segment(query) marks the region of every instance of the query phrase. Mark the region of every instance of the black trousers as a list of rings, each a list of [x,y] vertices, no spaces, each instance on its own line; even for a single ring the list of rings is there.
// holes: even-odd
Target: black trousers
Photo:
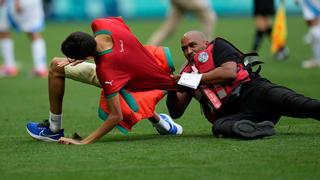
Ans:
[[[222,112],[218,113],[218,119],[214,123],[213,132],[220,133],[227,135],[233,132],[230,132],[234,123],[240,120],[249,120],[254,122],[271,121],[275,124],[278,122],[281,116],[285,116],[297,118],[311,118],[320,120],[320,101],[318,100],[307,97],[283,86],[272,83],[266,79],[257,76],[251,81],[242,85],[239,97],[232,98],[223,108]]]
[[[254,0],[253,7],[253,12],[255,16],[259,15],[268,16],[273,16],[275,13],[275,9],[274,0]]]

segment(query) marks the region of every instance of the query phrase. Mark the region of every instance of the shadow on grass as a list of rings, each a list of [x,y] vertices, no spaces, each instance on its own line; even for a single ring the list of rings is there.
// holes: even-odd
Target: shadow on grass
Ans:
[[[301,138],[306,137],[310,138],[313,137],[315,138],[320,137],[320,133],[300,132],[277,132],[275,136],[271,136],[262,138],[247,140],[249,139],[227,138],[218,138],[210,134],[186,134],[178,136],[165,135],[151,134],[134,134],[127,136],[121,135],[117,135],[107,136],[97,141],[96,143],[117,142],[125,142],[146,141],[155,140],[159,141],[176,140],[181,140],[185,141],[189,140],[206,141],[210,140],[215,141],[262,141],[260,140],[266,141],[284,138],[301,137]],[[22,144],[25,143],[29,144],[38,143],[43,141],[36,140],[29,137],[26,137],[21,139],[21,137],[17,137]]]
[[[136,135],[124,136],[118,135],[120,136],[108,137],[104,138],[98,141],[99,142],[103,143],[106,142],[113,142],[136,141],[141,141],[158,140],[166,140],[171,139],[169,140],[178,139],[207,139],[218,139],[213,136],[209,134],[191,134],[176,136],[166,135],[148,134],[142,134],[140,135]]]
[[[162,141],[173,140],[180,140],[187,141],[191,140],[200,141],[209,141],[207,140],[214,141],[224,141],[228,142],[235,141],[241,142],[252,141],[259,141],[263,140],[264,141],[268,141],[273,139],[273,136],[266,137],[262,138],[252,139],[229,138],[225,138],[221,137],[219,138],[214,136],[210,134],[187,134],[179,136],[174,136],[164,135],[166,136],[154,134],[145,135],[141,134],[142,135],[126,136],[127,137],[121,136],[109,137],[98,141],[98,143],[113,142],[124,142],[129,141],[127,142],[138,141],[144,141],[155,140],[159,141],[164,140]]]
[[[306,137],[320,137],[320,133],[318,132],[311,132],[313,133],[307,132],[279,132],[275,134],[280,137],[287,136],[285,137],[289,136],[293,136]]]

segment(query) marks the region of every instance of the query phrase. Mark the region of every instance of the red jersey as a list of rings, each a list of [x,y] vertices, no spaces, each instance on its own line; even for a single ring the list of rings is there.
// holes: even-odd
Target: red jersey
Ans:
[[[99,52],[98,56],[95,59],[97,75],[101,85],[105,92],[105,95],[109,95],[117,92],[121,89],[124,88],[130,91],[143,91],[155,89],[175,90],[176,88],[174,81],[170,78],[169,73],[159,66],[156,61],[154,56],[147,50],[143,46],[131,32],[129,28],[121,18],[101,18],[93,20],[91,27],[95,35],[103,34],[107,34],[111,35],[113,42],[113,48],[105,51]]]

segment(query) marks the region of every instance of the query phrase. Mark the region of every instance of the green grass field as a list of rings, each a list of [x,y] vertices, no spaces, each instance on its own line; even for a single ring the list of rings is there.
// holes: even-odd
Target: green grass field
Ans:
[[[320,123],[314,120],[306,119],[298,119],[283,117],[276,126],[277,134],[268,138],[250,141],[230,139],[218,139],[212,136],[211,126],[202,115],[197,101],[193,101],[182,118],[177,121],[184,127],[184,135],[177,137],[159,136],[155,130],[147,120],[143,121],[135,126],[132,132],[126,136],[115,130],[94,144],[83,146],[69,146],[42,142],[33,140],[26,132],[25,125],[29,120],[39,121],[48,117],[49,108],[46,79],[34,79],[29,76],[29,72],[32,67],[32,63],[28,41],[25,35],[15,33],[14,37],[16,44],[16,55],[21,67],[21,72],[17,78],[10,79],[6,78],[0,79],[0,179],[40,179],[44,180],[53,179],[320,179]],[[303,36],[308,30],[301,17],[289,17],[288,22],[289,33],[288,42],[291,52],[289,60],[285,62],[276,62],[269,53],[269,43],[266,39],[259,54],[264,62],[262,74],[274,82],[287,86],[305,95],[320,99],[320,69],[305,70],[301,68],[301,61],[311,56],[311,51],[308,45],[303,44]],[[83,136],[87,135],[102,123],[97,116],[97,107],[99,99],[99,89],[68,80],[64,103],[64,116],[63,125],[68,136],[75,132],[79,132]],[[229,40],[244,51],[249,50],[252,42],[254,22],[249,18],[220,18],[217,27],[215,34]],[[59,50],[60,43],[70,32],[78,30],[90,32],[89,23],[48,23],[44,35],[47,42],[48,60],[55,56],[62,56]],[[181,36],[185,31],[193,29],[199,25],[196,21],[189,20],[183,22],[175,35],[164,43],[171,48],[177,70],[184,61],[179,45]],[[129,23],[133,31],[141,41],[145,42],[153,30],[159,26],[160,21],[134,21]],[[157,107],[157,112],[168,112],[163,101]]]

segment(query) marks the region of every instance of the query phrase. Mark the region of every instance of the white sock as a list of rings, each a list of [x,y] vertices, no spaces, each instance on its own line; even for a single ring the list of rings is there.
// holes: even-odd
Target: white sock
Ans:
[[[15,67],[16,65],[14,55],[14,47],[13,49],[14,44],[12,40],[13,39],[7,38],[1,40],[1,50],[3,55],[4,61],[4,65],[7,67]]]
[[[320,24],[315,26],[311,28],[310,27],[310,31],[312,39],[312,44],[311,44],[313,52],[313,55],[315,59],[318,63],[319,65],[320,63]]]
[[[45,70],[47,69],[46,64],[46,48],[45,41],[42,39],[37,39],[32,42],[32,54],[34,65],[36,70]]]
[[[167,123],[169,122],[167,122],[160,117],[160,121],[156,123],[154,123],[154,125],[155,127],[165,129],[163,130],[169,131],[170,129],[170,125]]]
[[[51,131],[55,133],[59,131],[61,128],[62,130],[62,114],[55,114],[50,112],[49,119],[50,126],[49,127]]]

